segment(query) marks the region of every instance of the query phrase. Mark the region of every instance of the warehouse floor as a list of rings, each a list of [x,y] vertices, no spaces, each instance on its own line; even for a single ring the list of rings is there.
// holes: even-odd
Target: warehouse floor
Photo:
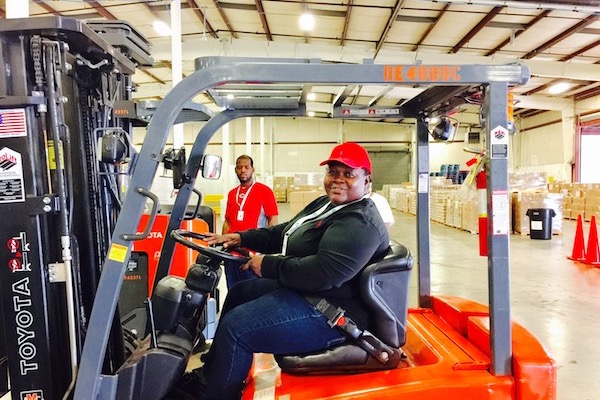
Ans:
[[[510,243],[511,293],[512,318],[523,325],[539,338],[557,362],[558,370],[558,400],[596,400],[600,398],[600,380],[596,379],[600,365],[600,346],[596,342],[600,327],[600,269],[568,260],[566,256],[572,253],[576,221],[562,220],[563,230],[562,235],[554,235],[551,240],[533,240],[528,236],[512,235]],[[432,294],[445,294],[458,296],[486,303],[488,298],[487,271],[487,258],[478,256],[478,236],[432,222],[431,233]],[[391,237],[416,252],[416,229],[414,216],[394,211],[396,222],[391,228]],[[411,283],[411,306],[417,306],[416,272]],[[280,221],[285,221],[289,216],[289,204],[280,203]],[[586,244],[589,231],[589,223],[584,223],[583,227]],[[217,232],[221,229],[219,219]],[[6,396],[0,400],[8,400]]]
[[[528,236],[512,235],[510,239],[511,303],[513,319],[526,327],[544,344],[558,364],[558,400],[596,400],[600,398],[600,381],[593,377],[598,375],[600,351],[596,336],[600,331],[600,268],[574,262],[565,257],[572,254],[576,221],[562,220],[563,230],[561,235],[553,235],[552,240],[533,240]],[[487,258],[480,257],[478,251],[478,236],[432,222],[431,227],[431,247],[432,293],[454,295],[485,303],[488,301]],[[403,243],[416,253],[416,237],[415,216],[394,212],[397,221],[391,228],[391,237]],[[417,301],[417,281],[413,279],[411,298],[413,307]],[[583,223],[586,245],[590,223]]]
[[[597,378],[600,365],[600,344],[596,343],[600,329],[600,268],[570,261],[567,256],[572,254],[576,225],[576,221],[562,219],[562,234],[552,236],[551,240],[535,240],[528,236],[510,235],[511,311],[513,319],[531,331],[543,344],[557,362],[558,386],[558,400],[600,400],[600,382]],[[455,295],[487,304],[488,298],[487,258],[479,256],[478,235],[436,223],[431,223],[431,275],[432,294]],[[390,236],[416,253],[416,218],[412,215],[394,211],[396,222],[390,229]],[[411,307],[417,306],[418,298],[416,271],[414,269],[410,290]],[[289,204],[280,203],[280,223],[289,217]],[[583,222],[585,241],[587,245],[590,224]]]

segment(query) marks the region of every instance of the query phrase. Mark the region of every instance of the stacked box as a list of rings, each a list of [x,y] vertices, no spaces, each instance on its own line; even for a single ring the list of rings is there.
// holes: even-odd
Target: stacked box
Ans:
[[[416,198],[416,192],[414,188],[391,188],[390,191],[390,205],[395,209],[404,212],[409,212],[409,202],[410,198]]]
[[[287,196],[288,178],[284,176],[277,176],[273,178],[273,191],[277,202],[287,202]]]
[[[510,190],[514,192],[532,190],[540,190],[544,191],[547,190],[547,181],[548,181],[546,172],[512,172],[508,174],[508,185]]]
[[[446,219],[446,211],[448,192],[443,190],[435,190],[430,193],[430,220],[440,223],[445,223]]]
[[[290,212],[294,215],[301,211],[304,207],[314,200],[325,193],[323,191],[311,190],[296,190],[288,193],[288,197],[290,205]]]
[[[569,213],[568,218],[576,219],[580,214],[583,218],[585,213],[586,198],[577,196],[578,197],[569,197],[568,205]]]
[[[479,219],[478,204],[477,200],[470,200],[462,203],[462,223],[461,228],[473,234],[479,233]]]
[[[459,228],[459,230],[462,226],[462,202],[457,196],[451,195],[447,198],[446,215],[445,224],[452,227]]]
[[[584,218],[585,221],[590,221],[593,215],[598,222],[600,219],[600,190],[596,189],[592,189],[587,191],[585,195]]]
[[[513,207],[513,230],[517,233],[525,235],[530,233],[529,218],[526,214],[528,209],[539,208],[549,208],[554,210],[555,216],[552,221],[552,234],[562,234],[563,204],[563,194],[559,193],[550,193],[546,191],[532,192],[523,192],[515,192],[512,197]]]

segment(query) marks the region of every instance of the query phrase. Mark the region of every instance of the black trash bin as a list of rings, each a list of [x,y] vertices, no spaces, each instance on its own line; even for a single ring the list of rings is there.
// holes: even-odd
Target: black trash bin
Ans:
[[[552,237],[552,219],[556,214],[554,210],[549,208],[534,208],[532,209],[528,209],[526,214],[530,220],[530,238],[535,239],[550,240]]]

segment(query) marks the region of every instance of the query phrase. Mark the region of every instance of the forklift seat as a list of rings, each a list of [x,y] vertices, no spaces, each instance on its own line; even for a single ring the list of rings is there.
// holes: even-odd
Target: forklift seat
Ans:
[[[340,345],[315,353],[295,355],[278,355],[274,357],[282,370],[291,373],[311,373],[315,374],[326,373],[353,373],[392,369],[397,367],[402,357],[401,347],[405,344],[408,307],[408,288],[413,261],[410,251],[404,246],[394,241],[390,241],[390,247],[383,259],[367,266],[361,274],[360,289],[362,299],[368,306],[371,313],[373,334],[365,330],[362,336],[355,340],[350,338]],[[383,363],[367,352],[364,348],[377,343],[391,349],[391,354],[387,362]],[[361,344],[361,340],[367,342]]]

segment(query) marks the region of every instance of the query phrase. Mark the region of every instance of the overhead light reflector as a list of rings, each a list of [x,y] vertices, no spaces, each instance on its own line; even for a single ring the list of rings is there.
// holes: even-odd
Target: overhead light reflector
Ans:
[[[314,29],[315,25],[315,21],[314,17],[311,13],[305,12],[300,16],[299,22],[300,28],[303,31],[311,31]]]
[[[170,36],[171,34],[171,30],[169,26],[164,22],[160,20],[155,20],[153,23],[153,27],[157,33],[161,36]]]
[[[568,90],[571,86],[569,83],[565,82],[560,82],[553,85],[549,88],[549,93],[554,94],[559,94],[564,92]]]

